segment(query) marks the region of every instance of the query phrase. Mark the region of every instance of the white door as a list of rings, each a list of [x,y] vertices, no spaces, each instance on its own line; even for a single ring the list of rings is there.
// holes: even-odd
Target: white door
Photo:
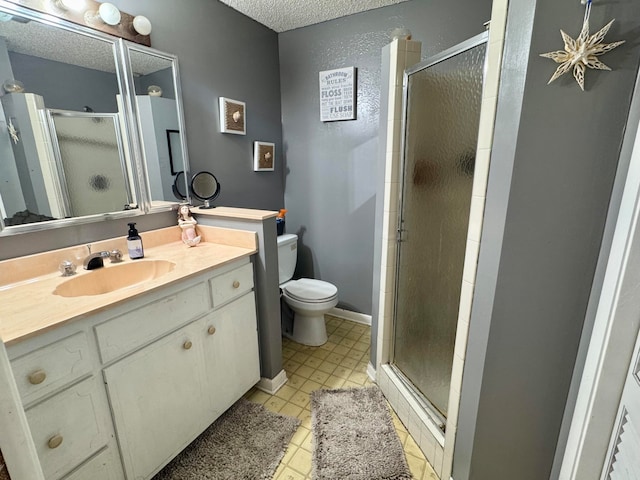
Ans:
[[[583,333],[589,342],[566,446],[558,476],[559,480],[640,479],[638,463],[640,420],[638,373],[638,337],[640,329],[640,234],[640,132],[637,115],[630,115],[619,165],[618,181],[625,181],[621,198],[612,197],[610,211],[616,214],[615,227],[592,331]],[[637,112],[640,105],[640,75],[636,83],[636,92],[630,111]],[[619,200],[619,208],[616,212],[616,204]],[[628,158],[628,169],[624,162]]]
[[[616,425],[610,443],[602,478],[608,480],[635,480],[640,479],[640,334],[636,340],[634,355],[627,376],[624,387],[616,421]]]

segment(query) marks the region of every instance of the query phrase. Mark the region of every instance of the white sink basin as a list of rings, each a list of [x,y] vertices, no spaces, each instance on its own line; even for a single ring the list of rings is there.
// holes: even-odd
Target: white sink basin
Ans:
[[[70,279],[62,283],[54,290],[53,294],[65,297],[72,297],[96,295],[107,293],[158,278],[174,269],[175,263],[164,260],[135,260],[130,263],[126,263],[99,268],[82,275]]]

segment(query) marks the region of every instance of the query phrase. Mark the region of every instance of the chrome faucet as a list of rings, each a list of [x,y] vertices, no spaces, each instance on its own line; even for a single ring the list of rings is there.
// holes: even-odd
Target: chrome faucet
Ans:
[[[117,263],[123,261],[123,256],[121,251],[117,249],[112,250],[111,252],[107,251],[102,251],[94,253],[91,253],[91,246],[89,243],[87,246],[90,254],[84,259],[83,266],[85,270],[91,270],[103,267],[105,258],[110,258],[112,263]]]
[[[110,254],[108,251],[102,251],[90,254],[84,259],[83,266],[85,270],[91,270],[103,267],[104,265],[104,258],[109,258]]]

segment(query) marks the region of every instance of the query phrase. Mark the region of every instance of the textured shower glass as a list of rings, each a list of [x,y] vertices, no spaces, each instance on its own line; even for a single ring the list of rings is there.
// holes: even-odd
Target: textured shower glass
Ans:
[[[446,417],[461,289],[480,113],[484,59],[486,47],[482,44],[448,59],[409,75],[402,206],[402,241],[399,245],[398,278],[396,294],[396,312],[393,362],[433,406]]]
[[[82,216],[106,212],[121,211],[129,201],[125,183],[126,175],[123,166],[123,154],[117,139],[116,126],[112,117],[66,116],[53,115],[53,117],[66,188],[66,200],[72,216]]]

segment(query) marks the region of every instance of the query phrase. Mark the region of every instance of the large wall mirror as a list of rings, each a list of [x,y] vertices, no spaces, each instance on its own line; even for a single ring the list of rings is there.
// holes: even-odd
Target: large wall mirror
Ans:
[[[179,201],[172,193],[174,178],[169,160],[168,130],[179,131],[178,137],[173,136],[172,164],[186,172],[188,168],[177,61],[174,56],[116,39],[108,35],[0,0],[0,236],[142,214],[172,208]],[[183,157],[176,159],[176,151]]]

